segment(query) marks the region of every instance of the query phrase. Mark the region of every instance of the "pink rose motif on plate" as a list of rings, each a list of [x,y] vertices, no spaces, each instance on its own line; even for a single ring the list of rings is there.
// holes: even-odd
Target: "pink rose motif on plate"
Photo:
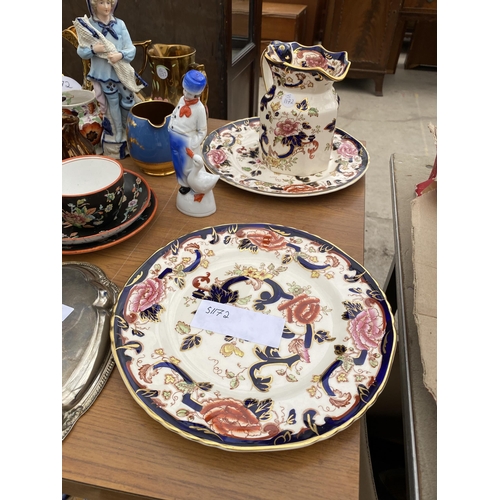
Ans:
[[[240,401],[232,399],[218,399],[214,400],[209,400],[204,406],[200,412],[204,419],[214,431],[221,435],[241,439],[257,439],[262,438],[266,439],[275,435],[279,432],[279,427],[274,424],[267,424],[263,429],[259,420],[253,412],[251,411]]]
[[[264,229],[258,229],[249,231],[242,230],[237,232],[237,236],[243,238],[247,238],[248,240],[259,248],[266,251],[273,251],[280,250],[286,248],[287,242],[284,237],[272,231]]]
[[[314,51],[302,51],[297,55],[298,59],[305,58],[306,66],[310,68],[315,67],[319,67],[326,70],[328,69],[328,63],[324,56],[318,52]]]
[[[130,322],[135,322],[140,314],[154,306],[158,305],[165,296],[166,292],[166,286],[162,279],[154,278],[147,278],[147,279],[133,287],[130,292],[127,301],[126,311],[127,311],[126,319]]]
[[[223,162],[227,160],[227,157],[225,151],[221,148],[219,149],[213,149],[208,152],[207,155],[212,165],[217,167],[220,166]]]
[[[371,307],[362,311],[349,321],[348,330],[357,348],[361,350],[367,350],[378,347],[385,332],[384,321],[379,309],[375,307]]]
[[[301,325],[306,325],[318,320],[321,312],[320,299],[315,297],[311,297],[305,294],[301,294],[292,299],[284,302],[277,306],[279,311],[284,311],[286,316],[286,321],[290,323],[294,322]]]
[[[340,156],[349,158],[353,158],[357,156],[359,152],[357,147],[350,141],[346,140],[344,140],[341,144],[337,150],[337,152]]]
[[[287,136],[297,135],[299,131],[299,123],[295,122],[288,118],[283,121],[277,123],[276,128],[274,132],[276,136],[282,136],[289,137]]]
[[[220,399],[218,400],[212,400],[207,403],[200,412],[205,420],[216,433],[226,436],[244,438],[258,437],[261,433],[261,426],[257,417],[239,401],[230,399]]]

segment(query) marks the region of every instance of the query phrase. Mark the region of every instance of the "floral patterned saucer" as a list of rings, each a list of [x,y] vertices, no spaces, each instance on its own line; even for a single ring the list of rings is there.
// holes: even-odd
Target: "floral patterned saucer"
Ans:
[[[112,227],[107,227],[97,232],[95,226],[86,226],[84,223],[85,214],[82,214],[82,227],[77,228],[73,225],[62,223],[62,245],[79,245],[91,243],[108,239],[124,230],[136,221],[150,204],[151,190],[144,178],[138,174],[132,171],[124,169],[124,198],[120,210]]]
[[[203,156],[208,169],[221,176],[221,180],[242,189],[270,196],[283,197],[306,197],[326,194],[343,189],[357,182],[366,172],[369,165],[369,154],[363,145],[357,140],[337,127],[334,133],[333,150],[328,168],[323,171],[307,177],[299,177],[274,172],[262,165],[259,158],[259,140],[260,120],[256,117],[232,122],[210,133],[203,143]]]
[[[333,244],[304,231],[283,226],[260,223],[256,224],[231,224],[205,228],[183,236],[157,251],[131,276],[120,293],[114,309],[111,328],[112,351],[122,378],[133,398],[150,416],[170,430],[199,443],[231,451],[267,451],[298,448],[326,439],[343,430],[360,417],[372,406],[386,384],[393,361],[397,342],[392,313],[383,292],[365,269]],[[192,326],[192,321],[202,299],[237,307],[256,314],[274,315],[286,321],[278,348],[239,339],[237,330],[230,336]]]
[[[62,255],[72,255],[88,253],[97,251],[114,246],[130,238],[142,230],[152,221],[157,210],[157,197],[151,189],[151,196],[149,205],[131,225],[119,232],[105,239],[79,245],[62,245]]]

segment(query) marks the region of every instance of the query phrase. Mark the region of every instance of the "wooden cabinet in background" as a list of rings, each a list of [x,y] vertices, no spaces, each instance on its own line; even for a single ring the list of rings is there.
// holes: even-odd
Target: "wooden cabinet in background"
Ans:
[[[383,83],[388,67],[398,22],[398,14],[403,0],[359,0],[353,1],[345,0],[328,1],[323,39],[323,46],[329,51],[347,51],[351,65],[347,78],[372,78],[375,83],[375,95],[383,95]]]
[[[416,22],[412,32],[410,46],[406,55],[404,66],[405,69],[412,69],[421,66],[430,66],[437,67],[437,19],[423,19]]]
[[[279,40],[285,42],[299,41],[304,40],[306,23],[307,6],[300,4],[289,4],[274,2],[263,2],[262,7],[262,22],[260,52],[262,53],[270,42],[274,40]]]
[[[263,52],[271,41],[278,40],[285,42],[297,41],[303,43],[305,34],[307,9],[306,5],[289,3],[273,2],[262,2],[261,39],[260,43],[259,54]],[[232,0],[232,11],[233,37],[236,33],[238,36],[248,30],[249,15],[248,8],[248,1],[242,0]]]
[[[224,76],[228,76],[225,80],[225,90],[227,98],[227,108],[226,119],[232,121],[249,117],[256,116],[258,108],[260,67],[260,48],[261,30],[262,0],[230,0],[228,8],[228,21],[225,26],[226,32],[227,50],[226,75],[219,74],[221,84]],[[234,15],[236,10],[241,7],[241,3],[246,4],[244,10],[248,13],[245,32],[245,20]],[[243,25],[243,35],[240,33]]]
[[[398,19],[398,23],[396,29],[395,40],[390,58],[388,72],[395,73],[401,49],[405,35],[410,31],[411,35],[410,45],[407,53],[404,65],[405,69],[411,69],[421,65],[432,66],[437,66],[437,0],[403,0]]]
[[[291,40],[285,40],[288,41],[295,41],[304,45],[314,45],[319,39],[319,34],[321,23],[321,15],[323,11],[323,4],[328,0],[273,0],[273,2],[277,3],[293,5],[303,5],[306,7],[305,20],[304,19],[305,26],[303,34],[298,38]]]

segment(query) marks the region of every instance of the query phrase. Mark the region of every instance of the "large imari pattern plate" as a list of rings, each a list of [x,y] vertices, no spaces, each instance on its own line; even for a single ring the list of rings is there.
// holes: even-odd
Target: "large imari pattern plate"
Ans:
[[[115,307],[111,330],[112,350],[121,375],[132,396],[149,415],[174,432],[203,444],[233,451],[268,451],[303,447],[327,438],[346,428],[372,405],[386,384],[396,349],[396,337],[391,310],[382,291],[364,268],[332,243],[297,229],[261,223],[257,224],[233,224],[210,227],[183,236],[157,251],[129,279],[120,294]],[[192,320],[202,299],[230,305],[260,314],[269,314],[284,318],[285,323],[279,348],[274,348],[238,339],[238,331],[229,336],[191,326]]]
[[[202,152],[206,166],[214,173],[220,175],[222,180],[241,189],[269,196],[293,198],[323,195],[343,189],[353,184],[363,177],[369,167],[369,155],[365,147],[356,139],[344,131],[338,128],[334,131],[333,147],[328,166],[324,171],[305,177],[299,177],[283,173],[275,173],[262,164],[259,158],[259,139],[260,121],[258,116],[229,123],[209,134],[203,144]]]

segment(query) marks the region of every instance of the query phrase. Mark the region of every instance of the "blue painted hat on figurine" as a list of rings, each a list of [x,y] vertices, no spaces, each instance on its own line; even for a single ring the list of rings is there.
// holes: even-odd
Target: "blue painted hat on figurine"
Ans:
[[[182,85],[185,90],[193,95],[197,95],[202,93],[206,85],[207,81],[205,76],[200,72],[196,70],[190,70],[185,74]]]

